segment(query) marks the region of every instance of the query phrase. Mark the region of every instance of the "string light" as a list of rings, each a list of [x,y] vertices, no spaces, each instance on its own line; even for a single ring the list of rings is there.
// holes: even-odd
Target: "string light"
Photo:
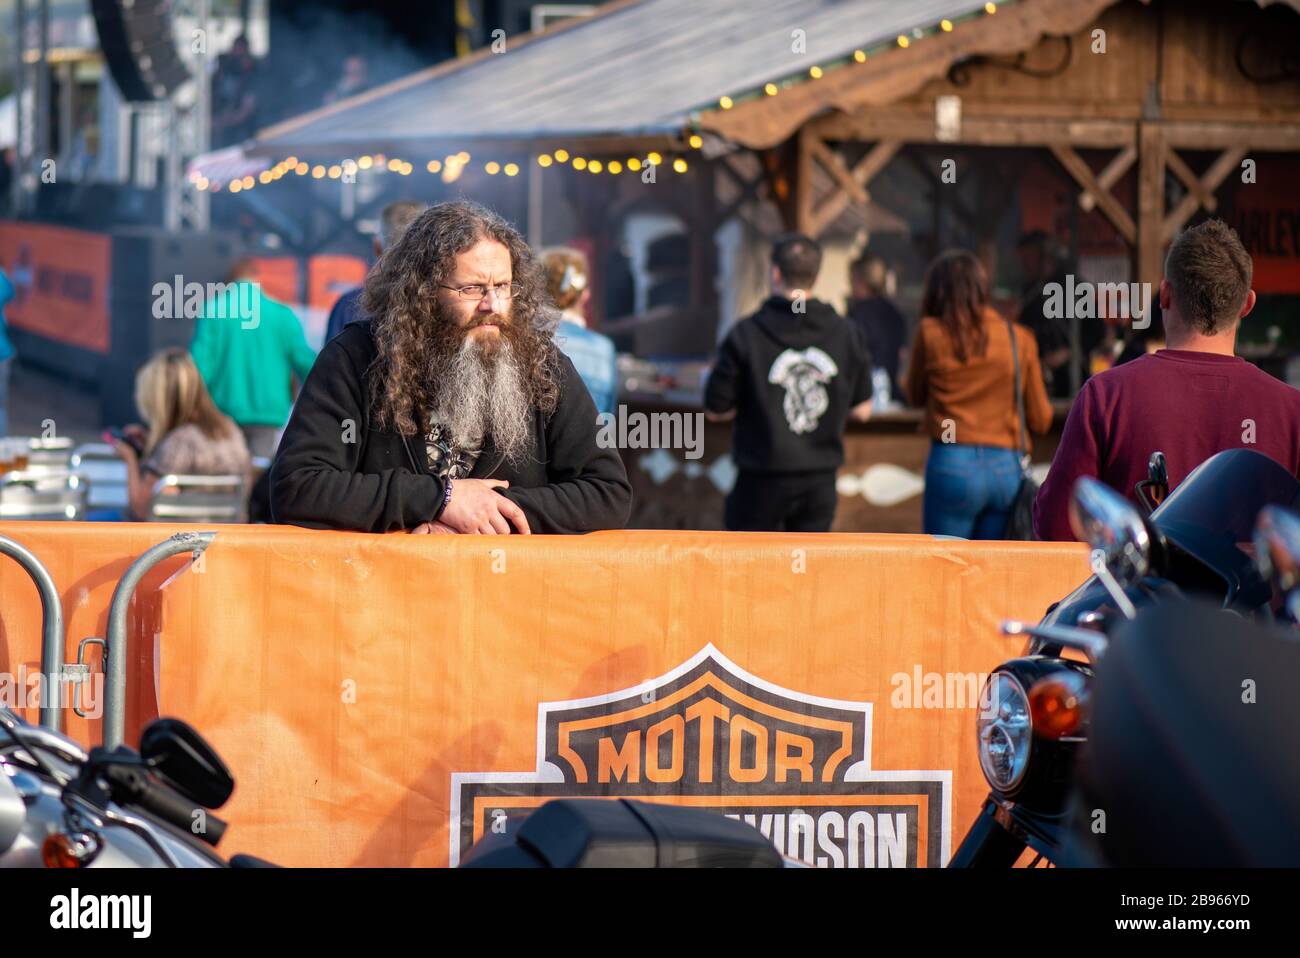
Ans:
[[[689,145],[695,149],[699,149],[702,147],[703,141],[701,136],[697,134],[692,134],[689,138]]]
[[[554,162],[552,157],[548,154],[541,154],[537,159],[538,165],[544,168],[550,167]]]
[[[358,161],[358,167],[362,170],[367,170],[371,168],[374,162],[372,157],[368,155],[364,155]]]
[[[642,164],[640,159],[636,157],[632,157],[627,160],[627,165],[630,170],[635,171],[639,170]]]
[[[618,174],[622,172],[624,166],[617,160],[611,160],[608,164],[608,172],[612,174]]]
[[[311,174],[314,179],[320,179],[324,177],[326,172],[325,167],[321,165],[316,165],[311,169]]]
[[[732,108],[733,104],[732,98],[724,95],[720,98],[719,103],[720,107],[725,110]]]
[[[272,181],[272,174],[268,171],[264,171],[258,175],[258,179],[262,184],[266,184]]]
[[[951,32],[953,28],[952,20],[946,19],[941,20],[940,25],[941,29],[945,32]]]
[[[823,70],[818,66],[815,65],[810,68],[809,73],[813,79],[820,79],[823,75]]]
[[[987,2],[984,7],[986,13],[990,15],[997,13],[997,8],[996,3],[992,2]]]
[[[488,161],[484,167],[485,171],[490,175],[496,175],[500,170],[500,165],[494,161]]]
[[[597,160],[591,160],[587,165],[588,171],[594,174],[600,173],[603,167],[601,161]]]
[[[426,165],[427,171],[431,174],[437,174],[442,167],[442,163],[438,160],[434,159],[429,161]]]
[[[647,156],[647,162],[653,165],[659,165],[662,161],[661,155],[657,152],[652,151]]]
[[[778,92],[778,88],[776,84],[772,82],[767,82],[764,86],[765,93],[770,96],[775,96]]]
[[[514,163],[507,163],[503,168],[506,175],[510,177],[516,176],[519,171],[518,165]]]
[[[555,150],[554,157],[557,163],[564,163],[568,161],[570,157],[570,155],[567,150],[561,149]]]
[[[678,158],[673,161],[673,169],[678,173],[685,173],[688,167],[685,160],[681,158]]]
[[[308,174],[308,164],[300,161],[295,168],[295,173],[300,176]]]
[[[587,161],[582,157],[575,157],[572,162],[573,169],[581,170],[585,169]]]
[[[332,179],[336,179],[340,178],[342,171],[339,165],[335,164],[330,166],[327,171],[327,175]]]
[[[854,51],[853,56],[855,61],[859,63],[865,62],[867,57],[864,51],[859,49]]]
[[[904,35],[899,35],[897,38],[897,43],[899,47],[904,48],[908,48],[910,40]]]

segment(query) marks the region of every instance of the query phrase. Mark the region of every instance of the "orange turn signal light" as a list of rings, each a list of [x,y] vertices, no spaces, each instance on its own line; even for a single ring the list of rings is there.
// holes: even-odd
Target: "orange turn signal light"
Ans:
[[[95,856],[98,849],[98,841],[92,834],[84,833],[73,835],[62,833],[50,834],[43,842],[41,850],[43,862],[47,868],[78,868],[86,866]]]
[[[1083,724],[1085,707],[1087,702],[1087,689],[1085,677],[1072,670],[1056,672],[1037,681],[1029,690],[1028,699],[1035,733],[1045,738],[1058,739],[1075,733]]]

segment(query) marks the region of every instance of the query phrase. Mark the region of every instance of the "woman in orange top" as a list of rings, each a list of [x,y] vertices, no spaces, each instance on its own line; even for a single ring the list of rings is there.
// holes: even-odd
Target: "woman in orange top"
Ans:
[[[1027,430],[1042,434],[1051,426],[1052,411],[1044,385],[1035,338],[1027,327],[1009,324],[989,304],[989,284],[985,268],[972,253],[960,250],[942,253],[926,270],[921,321],[913,344],[906,388],[911,404],[925,408],[925,423],[933,441],[926,468],[923,510],[924,532],[978,539],[1001,538],[1021,480],[1019,435],[1010,330],[1014,327]]]

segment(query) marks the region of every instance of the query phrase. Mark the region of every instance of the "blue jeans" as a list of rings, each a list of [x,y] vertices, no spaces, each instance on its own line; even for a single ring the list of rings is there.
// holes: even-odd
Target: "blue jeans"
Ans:
[[[1021,481],[1019,458],[1014,450],[1000,447],[944,443],[933,441],[926,467],[923,506],[923,526],[927,534],[956,536],[971,539],[998,539],[1002,536]]]

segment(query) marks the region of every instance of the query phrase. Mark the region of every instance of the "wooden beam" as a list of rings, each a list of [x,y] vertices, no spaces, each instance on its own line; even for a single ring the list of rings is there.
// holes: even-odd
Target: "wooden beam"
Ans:
[[[870,203],[870,196],[865,187],[889,162],[903,145],[900,140],[880,140],[857,162],[849,173],[853,182],[861,188],[861,198],[857,201],[864,207]],[[816,212],[816,227],[819,233],[838,217],[848,204],[848,196],[843,192],[836,192],[819,206]],[[842,167],[844,162],[836,154],[832,154]]]
[[[1135,145],[1130,144],[1114,157],[1096,178],[1098,187],[1108,193],[1114,185],[1128,170],[1137,159],[1137,150]],[[1090,190],[1085,190],[1079,199],[1079,205],[1085,212],[1090,211],[1096,206],[1097,201]]]
[[[1174,149],[1167,149],[1166,161],[1169,168],[1185,186],[1189,192],[1189,197],[1195,200],[1209,211],[1213,212],[1217,206],[1217,201],[1211,190],[1207,190],[1198,177]]]
[[[1166,121],[1161,124],[1169,147],[1181,149],[1229,149],[1248,142],[1253,150],[1264,151],[1300,151],[1300,123],[1247,124],[1219,122],[1174,122]]]
[[[1203,178],[1197,180],[1193,174],[1192,178],[1200,188],[1196,191],[1190,191],[1168,215],[1163,221],[1161,233],[1163,242],[1169,242],[1186,221],[1202,205],[1213,212],[1215,201],[1213,193],[1228,175],[1237,168],[1249,149],[1245,146],[1239,146],[1222,153],[1209,168]],[[1202,196],[1208,196],[1210,204],[1203,203]],[[1170,150],[1168,155],[1171,159],[1175,154]]]
[[[814,135],[810,139],[811,154],[836,182],[841,190],[852,200],[864,206],[868,201],[868,195],[838,154],[833,151],[821,140]]]
[[[1141,123],[1139,130],[1139,153],[1137,242],[1135,246],[1137,280],[1155,286],[1159,283],[1163,269],[1162,261],[1164,244],[1162,239],[1166,142],[1161,126],[1156,123]]]
[[[793,191],[793,226],[795,231],[812,236],[814,230],[812,176],[812,161],[811,144],[815,137],[809,129],[803,128],[795,136],[795,167],[792,185]]]
[[[963,116],[961,136],[955,145],[1006,146],[1041,146],[1061,142],[1093,148],[1119,149],[1137,142],[1135,121],[1107,119],[1072,120],[1042,116],[998,117]],[[936,135],[933,113],[903,108],[883,107],[860,110],[852,114],[834,113],[817,119],[810,124],[823,139],[873,141],[890,138],[912,143],[940,143]]]
[[[1049,148],[1061,164],[1083,189],[1089,192],[1094,198],[1098,206],[1127,242],[1133,244],[1137,238],[1137,229],[1132,219],[1122,205],[1109,191],[1102,188],[1086,162],[1069,146],[1058,144],[1049,144]]]

